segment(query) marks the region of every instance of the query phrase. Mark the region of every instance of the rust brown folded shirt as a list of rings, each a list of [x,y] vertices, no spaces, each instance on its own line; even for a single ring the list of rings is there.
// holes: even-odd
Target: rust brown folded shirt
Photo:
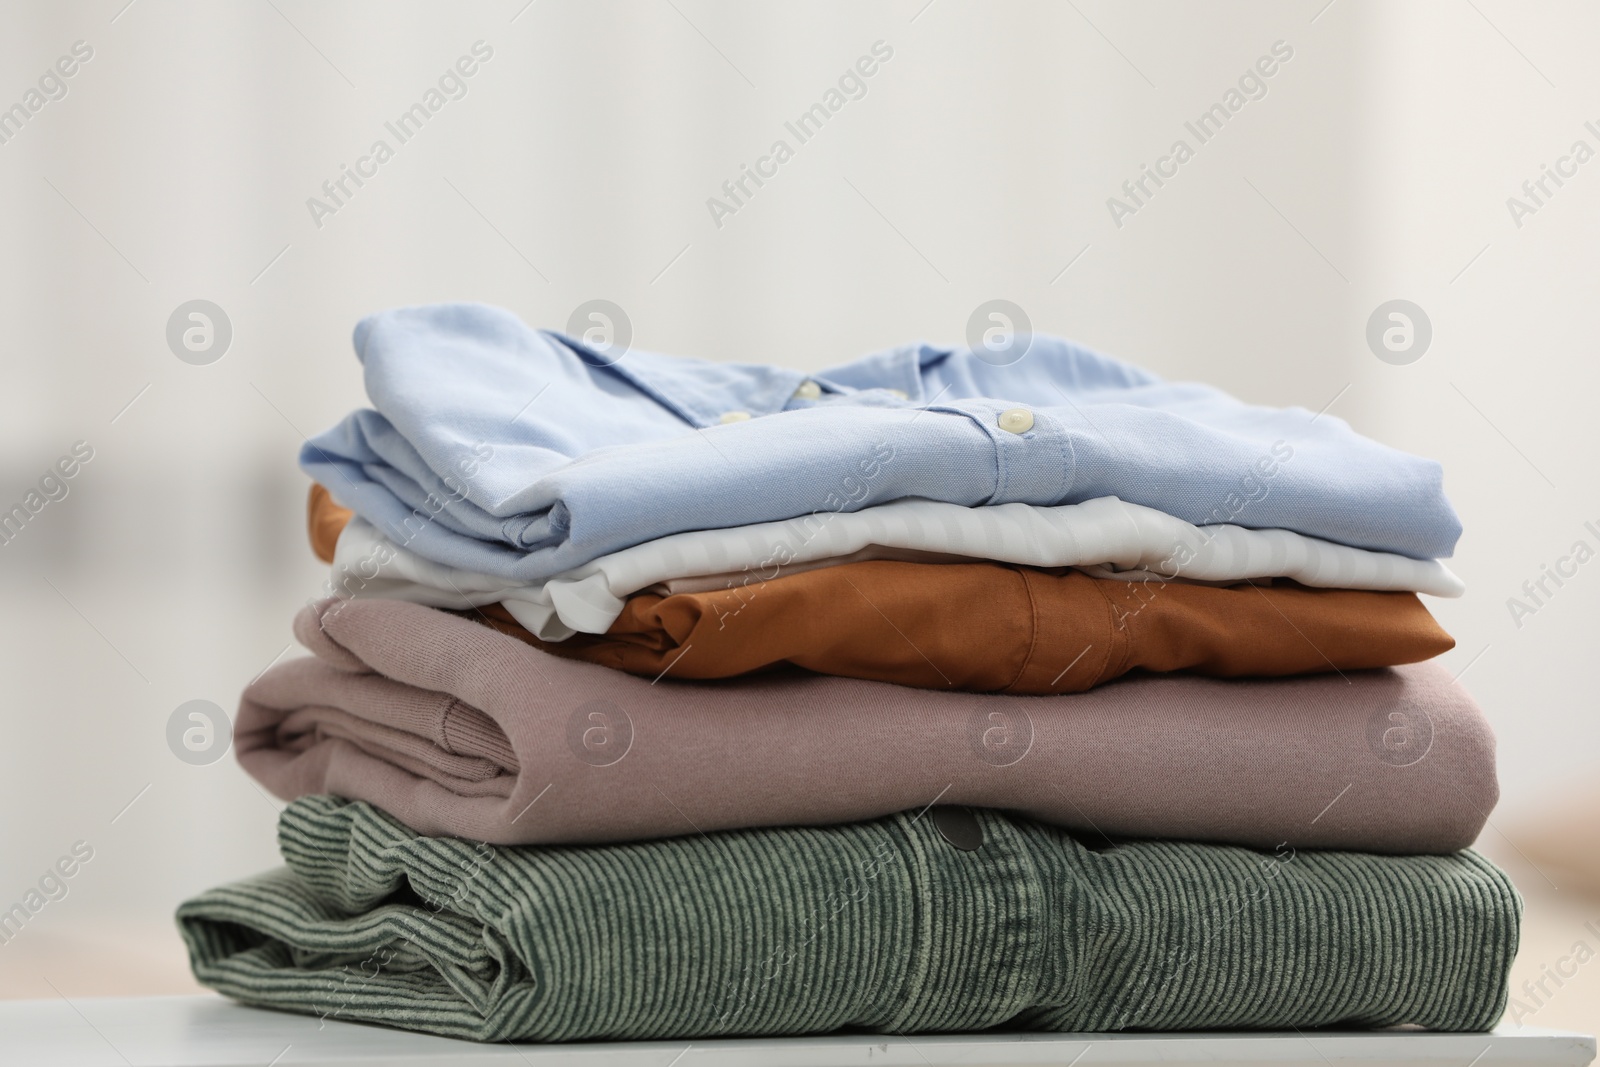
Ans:
[[[877,561],[839,565],[719,592],[632,596],[609,634],[542,643],[495,604],[482,610],[490,624],[549,652],[648,676],[706,679],[730,677],[786,663],[832,675],[964,691],[1045,694],[1083,691],[1139,668],[1157,672],[1188,671],[1215,677],[1282,676],[1398,665],[1430,659],[1455,644],[1411,593],[1308,589],[1297,585],[1212,587],[1174,583],[1148,585],[996,564],[932,564]]]
[[[1216,677],[1281,676],[1390,666],[1423,661],[1455,645],[1413,593],[1310,589],[1287,582],[1216,587],[1178,582],[1131,582],[993,563],[916,563],[875,561],[843,564],[710,592],[634,595],[606,635],[579,635],[562,642],[541,642],[496,604],[480,610],[488,623],[545,651],[652,677],[722,679],[788,663],[826,674],[932,688],[1023,694],[1077,693],[1137,669],[1159,672],[1187,671]],[[313,547],[327,560],[349,515],[316,486],[309,511]]]

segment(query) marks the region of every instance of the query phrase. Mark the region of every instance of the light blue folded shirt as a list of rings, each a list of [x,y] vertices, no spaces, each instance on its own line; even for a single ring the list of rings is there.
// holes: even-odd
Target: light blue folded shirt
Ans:
[[[302,448],[301,468],[393,541],[440,563],[523,581],[547,578],[614,551],[674,533],[853,510],[911,496],[967,505],[1076,503],[1108,495],[1161,510],[1192,523],[1282,528],[1349,545],[1423,558],[1450,556],[1461,525],[1443,493],[1441,466],[1365,439],[1333,416],[1247,405],[1205,384],[1173,383],[1057,338],[1036,334],[1022,359],[1000,367],[974,351],[910,344],[815,374],[756,364],[712,362],[630,350],[618,359],[558,333],[532,330],[506,310],[475,304],[446,304],[385,311],[360,321],[353,336],[374,410],[359,410]]]

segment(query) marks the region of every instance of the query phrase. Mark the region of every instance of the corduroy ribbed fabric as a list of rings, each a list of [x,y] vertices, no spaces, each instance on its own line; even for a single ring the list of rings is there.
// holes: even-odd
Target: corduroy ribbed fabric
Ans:
[[[1416,1024],[1446,1030],[1487,1030],[1503,1009],[1522,905],[1506,876],[1475,853],[1401,857],[1139,841],[1092,851],[1059,829],[985,810],[972,810],[983,841],[973,852],[957,849],[937,829],[938,809],[834,827],[734,831],[604,847],[496,847],[458,839],[421,837],[367,804],[315,795],[291,803],[280,819],[280,845],[288,867],[202,894],[179,907],[178,920],[199,981],[244,1003],[481,1040],[655,1039],[816,1033],[851,1027],[887,1033],[1018,1028],[1070,1032]]]

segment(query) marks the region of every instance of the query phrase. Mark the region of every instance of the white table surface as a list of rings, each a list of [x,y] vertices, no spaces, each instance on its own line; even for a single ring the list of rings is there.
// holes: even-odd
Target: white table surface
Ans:
[[[1595,1057],[1594,1037],[1532,1028],[1504,1028],[1491,1034],[1375,1033],[1254,1033],[1081,1035],[1003,1034],[902,1037],[842,1036],[778,1040],[725,1040],[557,1045],[482,1045],[383,1028],[247,1008],[214,996],[95,998],[0,1002],[0,1065],[7,1067],[215,1067],[397,1064],[406,1067],[462,1064],[503,1067],[832,1067],[837,1064],[882,1067],[945,1067],[949,1065],[1066,1065],[1209,1063],[1265,1065],[1432,1064],[1442,1067],[1486,1067],[1516,1064],[1582,1067]]]

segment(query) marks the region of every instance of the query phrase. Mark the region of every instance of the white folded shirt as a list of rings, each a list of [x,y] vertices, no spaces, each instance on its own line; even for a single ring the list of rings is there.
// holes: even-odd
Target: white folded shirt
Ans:
[[[1341,545],[1280,529],[1255,530],[1229,525],[1195,526],[1151,508],[1105,497],[1073,505],[1036,506],[1019,503],[974,507],[910,498],[853,512],[823,512],[783,521],[675,534],[610,554],[544,581],[519,583],[426,560],[384,536],[357,515],[339,536],[333,567],[331,595],[387,598],[458,610],[500,602],[522,626],[544,640],[560,641],[579,633],[605,633],[621,612],[627,596],[656,586],[675,593],[730,588],[824,566],[870,559],[958,562],[989,560],[1042,568],[1079,567],[1098,575],[1136,580],[1225,582],[1284,577],[1312,587],[1412,591],[1453,598],[1465,592],[1463,582],[1438,560],[1422,560]]]

